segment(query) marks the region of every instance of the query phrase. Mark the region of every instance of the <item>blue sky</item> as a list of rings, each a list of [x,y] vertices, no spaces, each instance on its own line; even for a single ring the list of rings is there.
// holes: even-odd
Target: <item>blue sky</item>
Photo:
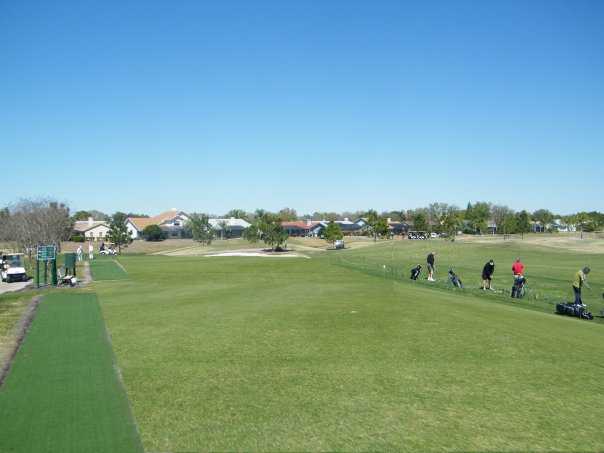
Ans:
[[[49,196],[69,202],[73,209],[142,211],[152,214],[174,207],[186,210],[221,213],[231,208],[294,208],[302,213],[316,210],[407,209],[439,200],[464,206],[470,200],[488,200],[519,209],[548,208],[560,213],[604,208],[603,172],[604,162],[604,3],[600,1],[410,2],[397,1],[219,2],[87,2],[6,1],[0,2],[0,166],[4,190],[0,190],[0,206],[25,196]]]

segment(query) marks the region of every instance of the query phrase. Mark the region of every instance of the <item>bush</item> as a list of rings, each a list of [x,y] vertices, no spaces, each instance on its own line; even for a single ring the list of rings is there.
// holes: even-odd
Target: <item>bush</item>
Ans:
[[[70,239],[72,242],[81,243],[85,242],[85,238],[84,235],[80,234],[74,234]]]
[[[165,239],[166,235],[164,231],[157,225],[149,225],[143,229],[143,236],[146,241],[161,241]]]

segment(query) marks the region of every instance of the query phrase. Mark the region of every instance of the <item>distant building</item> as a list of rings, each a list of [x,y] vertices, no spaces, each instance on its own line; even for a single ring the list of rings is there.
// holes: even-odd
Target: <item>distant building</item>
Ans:
[[[231,217],[232,218],[222,219],[219,218],[215,219],[209,219],[210,224],[216,232],[218,237],[222,239],[238,238],[242,237],[245,230],[250,227],[250,223],[242,219],[235,218]]]
[[[82,221],[75,221],[73,229],[74,234],[83,235],[87,241],[99,241],[104,240],[108,233],[110,229],[108,225],[105,221],[97,221],[90,217],[89,216],[88,220]]]
[[[306,220],[308,221],[290,221],[280,223],[289,236],[294,237],[306,237],[313,236],[313,229],[322,222]]]
[[[488,234],[490,234],[494,235],[498,232],[498,228],[497,225],[494,220],[490,219],[492,220],[487,221],[487,230]]]
[[[561,218],[556,218],[549,226],[552,230],[560,232],[575,232],[578,230],[577,229],[576,225],[572,224],[568,224],[564,222]]]
[[[531,221],[530,223],[531,231],[535,233],[541,233],[545,232],[546,228],[541,222],[537,221]]]
[[[126,221],[126,225],[132,239],[140,238],[145,227],[152,225],[158,225],[162,230],[166,232],[167,237],[172,238],[181,237],[186,223],[190,219],[184,212],[174,209],[165,212],[153,217],[129,217]]]
[[[394,221],[390,218],[388,218],[387,221],[389,232],[393,235],[397,235],[401,236],[407,234],[410,229],[409,222],[399,221]]]
[[[326,220],[322,220],[319,221],[282,222],[282,226],[289,232],[294,233],[292,235],[312,237],[321,237],[324,231],[331,221]],[[339,225],[341,230],[344,235],[358,235],[362,233],[362,229],[366,226],[366,221],[363,219],[359,219],[353,222],[346,218],[343,220],[335,220],[334,222]]]

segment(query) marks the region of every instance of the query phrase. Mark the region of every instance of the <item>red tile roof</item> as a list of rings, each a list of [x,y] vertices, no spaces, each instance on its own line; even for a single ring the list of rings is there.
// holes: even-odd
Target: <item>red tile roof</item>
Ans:
[[[315,221],[308,223],[305,221],[292,221],[288,222],[281,222],[281,225],[286,228],[290,227],[291,228],[293,227],[303,229],[309,229],[316,225],[320,223]]]

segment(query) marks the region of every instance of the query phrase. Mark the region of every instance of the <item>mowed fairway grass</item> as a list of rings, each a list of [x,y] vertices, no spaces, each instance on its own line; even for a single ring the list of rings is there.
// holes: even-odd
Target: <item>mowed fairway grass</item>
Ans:
[[[38,311],[25,340],[0,391],[0,452],[57,453],[84,452],[133,453],[143,451],[124,391],[120,383],[114,365],[113,354],[107,337],[96,296],[92,294],[58,292],[45,297],[38,307]]]
[[[604,325],[553,315],[548,304],[510,303],[501,296],[487,295],[428,287],[427,283],[383,278],[337,264],[342,257],[351,262],[402,262],[401,267],[424,258],[428,248],[435,248],[442,263],[449,259],[467,275],[467,284],[478,286],[482,264],[491,256],[499,263],[496,285],[509,287],[511,258],[522,255],[535,288],[543,282],[547,291],[563,295],[568,293],[568,280],[586,259],[593,265],[592,286],[603,285],[604,257],[600,255],[581,256],[519,245],[497,247],[439,242],[416,244],[407,241],[315,256],[311,259],[277,258],[121,256],[129,279],[94,283],[146,451],[198,451],[219,450],[288,451],[328,450],[473,451],[601,451],[604,446]]]
[[[127,278],[127,274],[123,267],[119,263],[116,258],[101,256],[99,255],[89,262],[92,276],[95,281],[122,280]]]

